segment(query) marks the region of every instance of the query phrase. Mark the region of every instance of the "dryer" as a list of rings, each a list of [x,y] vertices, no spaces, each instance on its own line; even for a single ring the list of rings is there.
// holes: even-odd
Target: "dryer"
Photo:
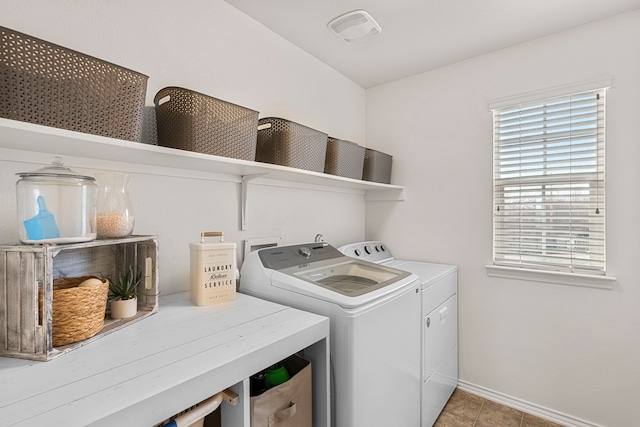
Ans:
[[[421,310],[422,314],[421,325],[422,334],[421,351],[421,427],[428,427],[433,425],[456,387],[458,382],[457,311],[457,267],[453,265],[438,264],[406,260],[395,259],[387,246],[379,241],[366,241],[343,246],[338,249],[347,256],[407,271],[417,275],[421,284]]]
[[[326,243],[311,243],[302,245],[282,246],[262,249],[249,254],[241,267],[240,292],[330,317],[331,402],[332,422],[333,427],[363,427],[420,426],[420,382],[421,370],[420,349],[421,287],[417,275],[390,267],[348,257]]]

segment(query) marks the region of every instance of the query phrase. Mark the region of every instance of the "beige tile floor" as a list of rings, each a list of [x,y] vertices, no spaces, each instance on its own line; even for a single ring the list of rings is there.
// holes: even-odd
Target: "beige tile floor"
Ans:
[[[434,425],[434,427],[560,427],[560,425],[491,401],[464,391],[456,389]]]

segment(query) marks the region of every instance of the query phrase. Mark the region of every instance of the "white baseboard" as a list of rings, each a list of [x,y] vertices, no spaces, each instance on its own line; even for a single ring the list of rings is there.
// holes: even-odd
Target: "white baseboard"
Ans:
[[[603,427],[603,426],[570,416],[517,398],[512,397],[502,393],[480,386],[462,380],[458,380],[458,388],[462,390],[484,398],[541,418],[548,420],[567,427]]]

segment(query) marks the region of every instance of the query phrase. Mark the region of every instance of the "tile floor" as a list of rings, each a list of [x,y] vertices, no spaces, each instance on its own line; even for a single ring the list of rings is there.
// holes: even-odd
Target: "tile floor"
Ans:
[[[560,427],[560,425],[502,405],[464,391],[456,389],[434,425],[434,427]]]

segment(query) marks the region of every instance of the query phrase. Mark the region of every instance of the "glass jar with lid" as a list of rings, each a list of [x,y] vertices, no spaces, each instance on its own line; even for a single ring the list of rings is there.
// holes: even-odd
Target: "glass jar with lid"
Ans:
[[[51,165],[32,172],[22,172],[17,174],[20,178],[16,184],[18,231],[20,241],[29,244],[58,243],[73,243],[90,241],[96,239],[96,210],[97,188],[95,178],[77,173],[70,169],[65,167],[61,157],[53,157]]]

